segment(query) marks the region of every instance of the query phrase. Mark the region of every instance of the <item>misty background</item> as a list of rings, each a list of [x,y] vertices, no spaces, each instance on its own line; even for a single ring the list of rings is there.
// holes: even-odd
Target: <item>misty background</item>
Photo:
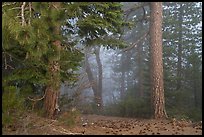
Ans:
[[[195,120],[202,120],[202,2],[163,2],[163,56],[164,78],[165,97],[167,113],[172,117],[187,118]],[[123,2],[123,8],[126,20],[134,23],[132,28],[124,28],[122,39],[125,41],[130,48],[120,49],[113,49],[101,46],[102,45],[96,45],[99,49],[99,56],[102,67],[102,89],[103,115],[112,115],[134,117],[149,117],[151,112],[150,105],[150,91],[149,42],[149,35],[145,36],[137,45],[133,46],[136,41],[148,32],[149,28],[149,23],[150,11],[149,6],[144,6],[144,8],[137,9],[127,13],[128,10],[135,7],[140,3],[136,2]],[[86,68],[87,62],[84,58],[80,71],[74,72],[80,75],[77,82],[71,86],[64,83],[61,86],[62,110],[76,107],[80,110],[85,113],[95,114],[99,113],[94,105],[94,94],[90,82],[88,78]],[[79,42],[77,47],[81,48],[88,57],[88,61],[95,81],[97,83],[99,76],[98,71],[99,67],[96,58],[96,54],[94,48],[90,48],[86,51]],[[67,104],[63,102],[63,99],[67,101],[68,100]]]

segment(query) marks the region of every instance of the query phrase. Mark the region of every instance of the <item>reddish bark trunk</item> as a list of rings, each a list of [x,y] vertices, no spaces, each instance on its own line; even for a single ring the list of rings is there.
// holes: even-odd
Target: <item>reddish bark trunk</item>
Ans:
[[[47,87],[46,90],[46,94],[44,103],[46,116],[49,118],[53,119],[55,116],[57,111],[58,99],[59,92],[55,91],[51,86],[49,87]]]
[[[54,59],[49,59],[49,66],[48,70],[49,76],[49,81],[46,90],[45,98],[44,102],[44,106],[45,112],[47,117],[52,119],[55,117],[56,113],[58,110],[58,98],[60,90],[60,67],[59,62],[60,58],[61,42],[60,40],[55,40],[53,43],[53,45],[57,47],[56,50],[56,58]],[[54,2],[56,3],[52,3],[52,10],[58,10],[59,7],[60,9],[60,2]],[[54,29],[54,35],[60,35],[60,26],[56,26]],[[56,8],[58,9],[55,9]]]
[[[156,119],[165,118],[167,117],[165,109],[164,91],[163,80],[163,70],[162,51],[162,3],[160,2],[151,2],[150,4],[151,14],[150,23],[151,21],[150,28],[150,47],[151,67],[151,85],[152,101],[154,118]]]

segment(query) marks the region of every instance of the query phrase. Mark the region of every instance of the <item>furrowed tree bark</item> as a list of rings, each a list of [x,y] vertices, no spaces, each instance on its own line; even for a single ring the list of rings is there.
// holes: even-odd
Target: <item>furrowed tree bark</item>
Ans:
[[[59,62],[60,58],[61,42],[62,41],[56,40],[52,43],[55,47],[56,45],[56,57],[51,59],[49,59],[48,72],[50,77],[49,78],[49,82],[46,88],[45,93],[44,105],[45,113],[47,117],[52,119],[55,117],[56,113],[57,112],[59,108],[58,103],[58,99],[60,91],[60,67]],[[55,26],[54,29],[54,35],[60,35],[60,26]],[[54,2],[56,3],[52,3],[55,7],[52,7],[52,10],[58,10],[54,8],[57,7],[58,9],[60,6],[60,2]]]
[[[162,3],[160,2],[151,2],[150,5],[151,12],[150,16],[150,49],[151,69],[151,85],[152,101],[153,113],[153,117],[156,119],[166,118],[167,116],[165,109],[164,91],[163,80],[163,72],[162,49]]]

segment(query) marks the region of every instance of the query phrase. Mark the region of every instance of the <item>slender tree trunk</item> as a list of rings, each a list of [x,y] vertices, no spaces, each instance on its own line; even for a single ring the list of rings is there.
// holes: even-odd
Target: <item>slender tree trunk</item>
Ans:
[[[88,76],[89,82],[93,84],[90,84],[93,86],[91,86],[94,93],[94,96],[98,95],[97,94],[97,83],[96,83],[91,70],[88,58],[88,50],[86,46],[85,57],[85,62],[86,72]]]
[[[122,67],[121,83],[120,96],[121,99],[124,99],[125,93],[125,65],[124,67],[125,64],[124,59],[125,61],[124,56],[125,56],[123,52],[122,54],[122,58],[121,56],[122,60],[121,59],[122,63],[121,61]]]
[[[98,67],[98,80],[97,84],[98,86],[97,88],[98,90],[97,89],[99,97],[98,99],[100,100],[98,100],[99,106],[102,110],[103,107],[103,104],[102,91],[103,93],[102,88],[102,80],[103,78],[102,65],[100,58],[100,47],[94,47],[95,51],[96,59]]]
[[[99,109],[101,105],[101,103],[100,96],[98,90],[98,84],[96,80],[94,79],[93,74],[91,70],[90,65],[88,59],[88,47],[86,47],[85,56],[85,62],[86,66],[85,64],[86,70],[86,72],[88,76],[89,82],[92,83],[92,87],[91,85],[94,95],[94,101],[97,106],[99,103]]]
[[[152,95],[153,115],[155,119],[165,118],[167,117],[165,109],[164,91],[163,80],[163,70],[162,51],[162,3],[160,2],[151,2],[150,5],[151,12],[150,15],[150,48],[151,68],[151,91]]]
[[[46,115],[47,117],[52,119],[54,118],[59,106],[58,105],[58,100],[60,89],[60,67],[59,62],[60,58],[61,42],[62,41],[56,40],[52,43],[55,47],[56,45],[56,58],[52,59],[49,59],[48,75],[50,76],[48,85],[47,86],[45,92],[44,106]],[[54,29],[54,34],[56,35],[60,35],[60,26],[56,26]],[[58,8],[60,7],[60,2],[55,2],[57,3],[53,3],[54,6]],[[54,8],[52,8],[52,10],[57,10]]]
[[[130,87],[134,84],[133,80],[133,76],[130,74],[128,72],[131,72],[129,71],[127,72],[126,71],[124,75],[125,75],[124,80],[124,84],[125,82],[124,86],[124,90],[125,92],[125,87]],[[131,68],[131,60],[130,60],[132,53],[132,51],[127,51],[126,54],[125,58],[124,65],[126,68]]]
[[[125,93],[125,74],[124,70],[122,70],[121,81],[121,89],[120,98],[123,99],[124,99]]]
[[[182,29],[183,17],[182,19],[183,13],[183,8],[182,6],[184,5],[180,4],[181,8],[180,6],[179,13],[179,37],[178,52],[178,56],[177,71],[177,79],[178,77],[177,84],[177,89],[178,91],[181,87],[181,78],[182,64],[181,66],[182,62]]]

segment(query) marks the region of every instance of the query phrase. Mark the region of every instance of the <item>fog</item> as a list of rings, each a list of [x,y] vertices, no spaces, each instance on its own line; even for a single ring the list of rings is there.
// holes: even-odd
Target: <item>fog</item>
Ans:
[[[126,48],[108,48],[105,46],[99,45],[95,45],[95,47],[99,47],[99,58],[102,65],[102,97],[103,112],[100,111],[101,114],[108,115],[115,115],[133,117],[147,117],[151,116],[151,105],[150,100],[151,96],[150,85],[150,69],[151,71],[149,53],[149,35],[145,36],[141,41],[134,45],[149,29],[149,21],[150,11],[148,6],[144,6],[143,9],[134,10],[126,16],[128,21],[135,22],[132,28],[123,28],[124,32],[122,38],[126,43]],[[201,53],[201,36],[196,36],[202,33],[201,27],[202,27],[200,18],[194,21],[195,16],[201,17],[201,15],[194,15],[194,6],[199,4],[191,5],[191,9],[186,8],[188,4],[184,3],[183,16],[182,14],[183,21],[181,22],[183,27],[182,32],[182,51],[181,60],[182,68],[178,68],[178,50],[179,38],[172,35],[179,33],[178,25],[176,24],[180,21],[177,17],[179,12],[179,4],[171,3],[165,3],[163,6],[163,48],[164,88],[167,113],[173,117],[185,117],[195,119],[197,120],[202,118],[202,102],[202,87],[200,74],[202,74]],[[78,81],[73,85],[63,83],[61,87],[61,97],[71,98],[76,101],[67,107],[64,108],[76,107],[84,113],[93,113],[97,114],[100,112],[93,105],[100,106],[94,103],[94,91],[87,75],[86,64],[87,66],[85,59],[82,63],[82,66],[78,72],[79,76]],[[99,85],[99,68],[94,48],[89,48],[86,53],[93,77],[95,86]],[[136,2],[130,3],[125,1],[123,4],[123,10],[126,11],[134,7],[140,3]],[[192,65],[192,61],[196,59],[197,56],[198,66]],[[180,78],[181,88],[176,88],[178,84],[178,80]],[[182,73],[181,78],[178,74],[178,69],[181,69]],[[76,92],[79,92],[78,97],[74,96]],[[193,14],[191,15],[187,15],[187,11]],[[197,75],[198,77],[193,77],[193,75]]]

